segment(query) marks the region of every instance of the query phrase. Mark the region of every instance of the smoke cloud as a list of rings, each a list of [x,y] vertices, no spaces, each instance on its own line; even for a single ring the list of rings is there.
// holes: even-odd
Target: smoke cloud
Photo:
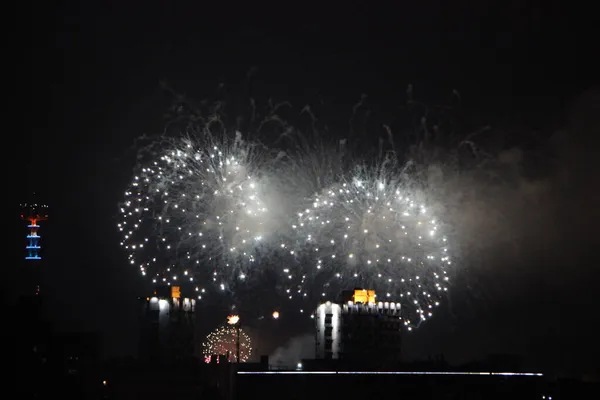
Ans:
[[[428,347],[429,352],[442,352],[461,361],[496,352],[528,354],[531,359],[523,362],[534,369],[542,359],[544,365],[568,366],[574,371],[585,372],[595,361],[586,355],[596,347],[599,323],[593,294],[600,290],[595,252],[600,242],[597,231],[600,221],[600,191],[597,156],[600,121],[599,92],[589,92],[574,103],[562,127],[537,144],[534,151],[521,145],[477,155],[474,165],[468,168],[456,168],[447,157],[421,164],[424,180],[438,215],[443,215],[459,257],[455,277],[446,311],[418,331],[420,335],[407,338],[406,355],[423,356],[421,349]],[[462,349],[459,355],[452,348]]]
[[[269,356],[269,363],[271,368],[295,368],[302,359],[307,359],[314,358],[315,354],[315,339],[313,334],[307,334],[305,335],[293,337],[285,345],[278,348]]]

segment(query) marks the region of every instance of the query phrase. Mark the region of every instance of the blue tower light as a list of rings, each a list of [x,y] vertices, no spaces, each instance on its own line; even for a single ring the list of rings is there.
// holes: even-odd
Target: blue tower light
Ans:
[[[26,203],[22,205],[21,218],[28,222],[27,229],[28,227],[28,233],[26,237],[27,241],[26,248],[25,246],[26,252],[25,260],[41,260],[42,258],[40,254],[41,250],[41,244],[40,246],[41,237],[38,232],[40,228],[38,222],[44,221],[48,219],[48,208],[46,205],[38,204],[28,204]]]

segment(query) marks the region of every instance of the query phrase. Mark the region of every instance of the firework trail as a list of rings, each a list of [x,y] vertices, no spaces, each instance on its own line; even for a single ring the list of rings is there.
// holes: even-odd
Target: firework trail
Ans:
[[[207,336],[205,340],[202,344],[204,358],[206,362],[210,362],[213,355],[228,355],[228,362],[236,362],[237,350],[237,342],[238,328],[226,325],[218,328]],[[240,343],[240,362],[247,362],[252,354],[252,342],[250,337],[239,327]]]
[[[259,145],[244,141],[238,132],[235,137],[205,135],[201,138],[190,136],[162,141],[159,145],[159,154],[145,166],[141,167],[125,194],[125,200],[121,207],[122,219],[118,226],[123,235],[121,245],[127,250],[129,262],[139,268],[142,274],[151,277],[154,283],[171,284],[189,281],[202,284],[212,280],[220,290],[227,290],[237,282],[247,280],[257,267],[257,261],[269,248],[268,242],[278,230],[278,222],[269,209],[277,204],[269,199],[269,194],[275,192],[267,187],[261,177],[261,170],[268,163]]]

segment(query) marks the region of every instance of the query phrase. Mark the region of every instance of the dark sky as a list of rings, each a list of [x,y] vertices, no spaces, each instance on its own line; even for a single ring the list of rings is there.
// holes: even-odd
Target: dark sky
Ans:
[[[177,91],[198,99],[211,98],[221,82],[236,96],[287,99],[298,105],[325,100],[347,114],[363,92],[376,104],[389,109],[403,101],[408,82],[414,84],[423,98],[437,101],[454,88],[459,89],[471,114],[541,129],[555,129],[579,95],[593,86],[599,66],[594,57],[592,20],[586,10],[554,1],[525,1],[420,1],[392,7],[390,2],[274,2],[269,4],[225,2],[218,6],[205,2],[92,1],[37,5],[27,12],[31,44],[26,54],[30,68],[30,101],[22,121],[21,148],[32,149],[26,177],[17,185],[15,204],[34,190],[51,206],[52,221],[47,224],[48,293],[54,316],[62,328],[100,330],[105,337],[107,354],[128,354],[135,342],[135,299],[143,288],[136,272],[128,268],[118,246],[115,212],[134,162],[133,142],[136,136],[159,133],[165,125],[161,117],[170,100],[158,83],[166,80]],[[488,311],[461,317],[461,321],[476,319],[487,327],[475,344],[452,339],[456,328],[441,317],[435,330],[448,330],[443,341],[429,329],[413,345],[477,357],[504,347],[487,345],[501,341],[511,315],[520,313],[511,302]],[[535,344],[530,327],[520,326],[527,339],[507,348],[521,353],[542,352],[549,347]],[[556,329],[569,329],[568,343],[586,335],[579,331],[580,315]],[[427,352],[412,349],[408,352],[423,357]],[[250,83],[246,73],[256,67]],[[579,262],[598,264],[595,258]],[[557,306],[557,313],[569,308]],[[552,302],[551,293],[543,301]]]

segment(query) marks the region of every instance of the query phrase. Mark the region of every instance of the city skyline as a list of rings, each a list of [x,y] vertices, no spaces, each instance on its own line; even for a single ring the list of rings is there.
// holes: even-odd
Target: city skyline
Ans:
[[[137,297],[146,295],[147,286],[119,248],[117,206],[131,177],[139,138],[157,136],[166,128],[164,117],[177,101],[161,82],[191,102],[226,100],[235,109],[246,110],[251,97],[259,104],[289,100],[296,111],[310,103],[341,137],[354,107],[365,93],[374,123],[392,120],[409,131],[415,124],[400,117],[410,83],[421,101],[434,105],[451,103],[454,88],[461,94],[461,119],[466,129],[488,125],[506,132],[497,148],[519,151],[501,153],[517,166],[512,172],[538,202],[531,210],[553,210],[537,227],[523,210],[513,210],[523,224],[514,224],[525,249],[510,253],[507,247],[494,248],[493,257],[475,273],[464,273],[450,291],[449,304],[443,304],[436,317],[414,332],[405,344],[407,357],[420,360],[441,352],[457,364],[493,353],[522,353],[531,365],[574,372],[592,368],[598,322],[594,296],[599,269],[594,267],[597,239],[594,226],[598,220],[594,131],[598,126],[594,85],[598,65],[582,46],[592,24],[565,22],[570,10],[540,9],[528,3],[519,11],[488,5],[453,7],[433,4],[417,6],[324,7],[318,12],[298,10],[298,24],[290,24],[276,11],[227,11],[220,7],[163,10],[146,4],[143,17],[132,3],[115,13],[72,5],[37,13],[34,21],[47,35],[39,35],[30,46],[32,59],[45,59],[45,65],[34,68],[30,81],[36,90],[29,109],[36,113],[28,132],[20,135],[20,148],[30,152],[24,171],[11,175],[10,217],[10,277],[16,277],[24,261],[26,227],[16,208],[33,193],[51,209],[51,218],[41,224],[45,287],[52,318],[61,329],[102,332],[106,356],[130,354],[137,341]],[[270,352],[305,333],[283,313],[264,334]],[[227,305],[220,305],[205,323],[209,332],[228,316]],[[230,15],[225,26],[211,15]]]

